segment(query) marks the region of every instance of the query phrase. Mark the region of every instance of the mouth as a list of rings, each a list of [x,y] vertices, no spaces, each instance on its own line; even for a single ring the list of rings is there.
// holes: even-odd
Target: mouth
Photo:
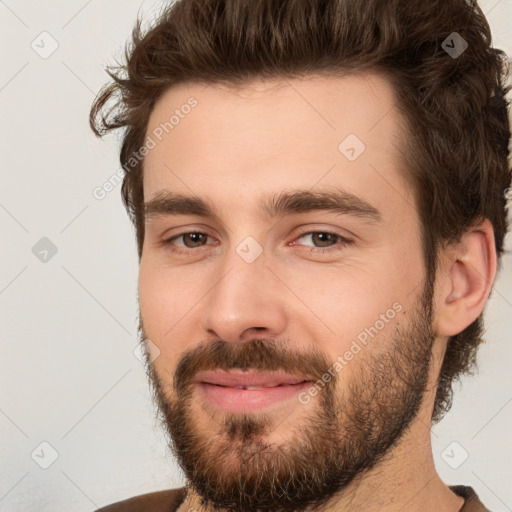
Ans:
[[[205,384],[209,384],[221,387],[227,387],[233,389],[254,390],[258,390],[272,388],[285,386],[294,385],[300,384],[300,383],[292,384],[280,384],[276,386],[250,386],[246,385],[236,386],[225,386],[218,384],[204,382]],[[301,381],[302,384],[302,382],[307,382],[305,381]]]
[[[196,383],[202,397],[209,405],[229,413],[244,413],[265,408],[285,402],[297,397],[300,392],[304,391],[310,386],[312,381],[304,377],[293,376],[284,374],[265,374],[253,372],[232,372],[214,371],[199,374]]]
[[[297,376],[281,373],[272,373],[232,371],[228,372],[224,371],[216,370],[212,371],[200,372],[196,378],[196,382],[214,385],[222,387],[228,387],[238,389],[259,389],[279,387],[299,384],[311,380],[306,376]]]

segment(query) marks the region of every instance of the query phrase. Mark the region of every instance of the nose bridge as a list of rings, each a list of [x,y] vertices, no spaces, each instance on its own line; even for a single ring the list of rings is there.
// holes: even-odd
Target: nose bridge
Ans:
[[[246,331],[253,328],[267,329],[274,337],[284,330],[286,321],[285,311],[277,293],[275,280],[266,266],[271,264],[260,243],[252,237],[246,237],[237,245],[230,248],[229,252],[223,256],[223,262],[216,268],[220,268],[219,276],[210,292],[205,298],[203,322],[205,330],[216,332],[215,334],[226,341],[238,341]]]

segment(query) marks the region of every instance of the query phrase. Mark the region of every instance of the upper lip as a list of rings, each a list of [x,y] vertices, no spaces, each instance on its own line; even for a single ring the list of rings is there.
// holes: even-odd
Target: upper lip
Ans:
[[[217,370],[209,371],[199,372],[195,380],[199,382],[214,384],[228,387],[251,386],[273,387],[288,384],[296,384],[309,380],[304,377],[291,375],[283,373],[242,372],[229,372]]]

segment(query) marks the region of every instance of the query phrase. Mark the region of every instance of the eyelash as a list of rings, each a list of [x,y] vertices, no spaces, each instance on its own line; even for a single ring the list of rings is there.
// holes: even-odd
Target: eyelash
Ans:
[[[307,231],[299,234],[297,238],[299,239],[307,235],[318,234],[326,234],[339,239],[339,242],[332,246],[324,248],[316,247],[309,247],[309,253],[319,253],[323,254],[341,250],[346,246],[351,244],[352,240],[348,239],[337,233],[329,231],[325,231]],[[178,254],[189,254],[193,252],[202,252],[204,246],[197,248],[178,248],[172,244],[173,241],[188,234],[198,234],[210,236],[206,233],[195,231],[183,232],[161,242],[161,245],[168,247],[171,252]],[[340,243],[342,247],[339,247]]]

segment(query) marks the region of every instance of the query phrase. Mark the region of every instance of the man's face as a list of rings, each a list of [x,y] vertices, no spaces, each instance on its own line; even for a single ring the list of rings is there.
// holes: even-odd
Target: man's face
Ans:
[[[197,197],[209,206],[215,216],[170,205],[147,217],[139,278],[141,339],[148,338],[161,353],[148,368],[157,401],[172,442],[172,448],[192,488],[208,507],[236,511],[301,510],[307,505],[323,505],[358,476],[378,463],[418,413],[429,374],[429,359],[434,338],[432,331],[431,289],[426,280],[420,242],[420,227],[412,190],[400,173],[398,116],[389,82],[375,75],[355,75],[339,78],[257,82],[237,92],[213,85],[183,84],[168,91],[154,107],[146,133],[155,142],[144,160],[144,195],[146,204],[167,194]],[[267,374],[266,389],[241,389],[212,383],[219,376],[233,375],[252,385],[247,373]],[[328,209],[318,194],[342,192],[358,197],[339,202],[345,209]],[[299,201],[278,197],[303,191]],[[198,101],[194,108],[185,108],[190,97]],[[161,129],[173,114],[173,126]]]

